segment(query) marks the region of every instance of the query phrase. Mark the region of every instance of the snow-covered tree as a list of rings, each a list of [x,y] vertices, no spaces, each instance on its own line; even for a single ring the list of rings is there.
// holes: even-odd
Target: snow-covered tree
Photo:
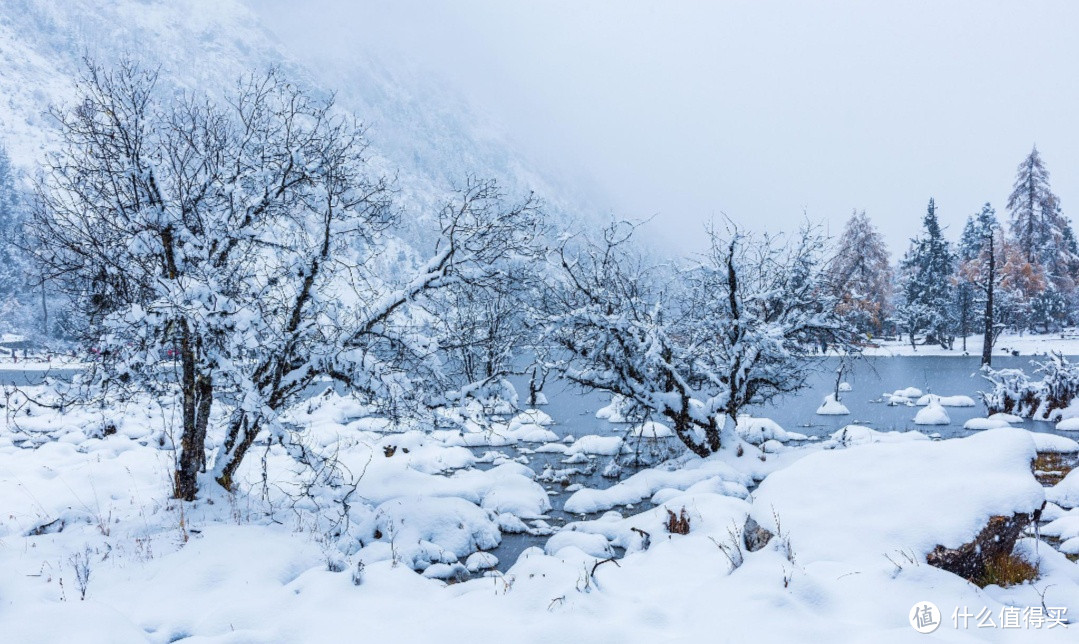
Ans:
[[[1058,218],[1058,198],[1051,191],[1048,172],[1035,145],[1030,153],[1017,168],[1017,176],[1007,203],[1012,235],[1027,262],[1034,263],[1043,259],[1046,254],[1059,247],[1061,241],[1055,237],[1061,233]]]
[[[390,185],[366,165],[364,131],[354,120],[282,79],[277,71],[245,80],[224,100],[160,90],[156,75],[128,62],[111,71],[90,64],[78,84],[79,100],[73,109],[55,111],[65,146],[49,163],[29,226],[37,265],[77,303],[85,340],[98,349],[102,358],[91,377],[98,389],[179,390],[182,429],[174,481],[176,497],[191,500],[198,490],[198,472],[206,470],[208,426],[214,404],[223,405],[230,416],[212,465],[215,480],[228,489],[244,456],[259,435],[267,431],[288,444],[277,415],[319,377],[336,378],[376,405],[425,399],[440,376],[437,352],[418,302],[431,292],[461,281],[486,279],[490,263],[509,253],[536,215],[532,200],[505,209],[495,183],[472,180],[439,215],[440,231],[429,259],[410,263],[397,259],[408,250],[388,233],[398,220],[390,200]],[[161,375],[175,371],[175,386]]]
[[[558,257],[562,277],[551,298],[549,336],[564,353],[554,365],[565,377],[581,385],[619,395],[625,401],[670,422],[677,436],[693,452],[704,457],[721,449],[723,429],[747,407],[801,388],[814,365],[807,355],[827,347],[851,349],[853,332],[847,320],[836,312],[836,299],[827,283],[824,238],[809,228],[789,240],[775,237],[753,237],[732,227],[724,236],[711,229],[711,250],[703,259],[680,271],[649,264],[628,249],[631,227],[623,224],[606,229],[603,243],[587,244],[573,253],[564,245]]]
[[[1002,306],[999,291],[1002,278],[1000,267],[1004,253],[1003,235],[992,206],[987,202],[978,214],[968,218],[959,245],[956,283],[957,301],[965,350],[967,331],[979,325],[983,335],[982,364],[988,366],[991,362],[992,348],[1003,326],[1000,322]]]
[[[955,332],[954,299],[951,283],[954,263],[954,255],[949,244],[944,238],[938,219],[934,200],[930,198],[926,214],[923,219],[923,234],[913,239],[910,248],[900,264],[901,295],[895,316],[901,327],[908,333],[912,346],[916,346],[917,335],[924,334],[927,342],[935,342],[946,348],[951,348]]]
[[[978,257],[982,244],[982,238],[975,222],[975,218],[972,216],[967,219],[957,247],[957,270],[954,283],[956,327],[960,337],[963,351],[967,351],[967,338],[971,333],[977,320],[975,297],[975,287],[970,277],[964,269],[969,263]]]
[[[15,177],[15,173],[5,147],[0,144],[0,302],[20,294],[24,285],[23,272],[25,263],[23,255],[16,245],[21,223],[21,214],[19,193]]]
[[[1015,288],[1013,296],[1017,300],[1015,324],[1021,327],[1039,327],[1045,330],[1065,324],[1069,317],[1069,303],[1075,302],[1077,285],[1079,281],[1079,250],[1069,221],[1062,212],[1059,198],[1052,192],[1048,171],[1035,146],[1031,152],[1018,167],[1016,180],[1008,204],[1014,241],[1021,255],[1010,262],[1016,278],[1011,281],[1024,284]],[[1025,275],[1036,275],[1039,279],[1020,279]]]
[[[879,334],[890,312],[891,289],[893,278],[889,255],[882,236],[863,211],[853,213],[847,222],[838,242],[834,258],[830,264],[829,279],[839,298],[838,311],[850,320],[856,329],[866,335]]]
[[[445,372],[452,388],[449,396],[457,400],[468,398],[481,399],[497,397],[513,389],[505,379],[523,366],[517,363],[525,351],[532,349],[540,331],[530,314],[533,300],[543,287],[544,250],[539,243],[538,228],[533,227],[521,231],[521,239],[513,255],[492,260],[490,270],[483,280],[457,281],[429,302],[428,306],[439,346],[444,356]]]

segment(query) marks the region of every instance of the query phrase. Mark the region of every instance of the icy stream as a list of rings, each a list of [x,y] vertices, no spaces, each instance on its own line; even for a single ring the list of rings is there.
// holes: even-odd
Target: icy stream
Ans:
[[[849,415],[826,416],[815,413],[825,396],[833,391],[838,360],[823,360],[820,371],[812,376],[806,389],[795,395],[786,396],[770,405],[749,410],[752,415],[772,419],[785,429],[823,439],[849,424],[859,424],[883,431],[920,431],[934,437],[947,438],[968,436],[979,432],[962,428],[966,420],[986,416],[979,394],[989,383],[979,374],[980,360],[975,356],[953,357],[875,357],[857,361],[843,379],[852,389],[841,393],[841,402],[851,411]],[[546,521],[554,530],[572,521],[596,517],[566,513],[562,506],[575,486],[603,489],[618,481],[600,474],[612,457],[594,456],[589,464],[562,463],[566,455],[554,453],[532,453],[533,444],[496,448],[511,458],[522,458],[539,475],[547,468],[570,471],[568,477],[558,481],[541,483],[549,492],[552,508]],[[556,421],[550,428],[561,438],[597,434],[603,436],[622,435],[630,426],[597,419],[594,413],[609,402],[607,394],[583,393],[564,382],[554,381],[544,390],[550,402],[541,408]],[[919,426],[913,421],[921,406],[889,405],[883,395],[908,387],[943,396],[967,395],[977,403],[972,407],[950,407],[946,410],[951,422],[947,425]],[[513,564],[520,552],[529,547],[545,545],[547,534],[505,534],[501,545],[493,551],[500,561],[499,568],[504,570]],[[1031,357],[994,357],[994,368],[1022,368],[1032,372]],[[1032,430],[1077,438],[1076,432],[1057,431],[1052,423],[1029,421],[1012,424]],[[616,508],[629,514],[649,509],[653,505],[646,500],[634,506]],[[669,439],[642,445],[644,449],[678,446]],[[527,382],[514,382],[519,391],[527,391]],[[473,449],[478,456],[493,448],[483,447]],[[632,474],[634,470],[626,468],[622,477]]]

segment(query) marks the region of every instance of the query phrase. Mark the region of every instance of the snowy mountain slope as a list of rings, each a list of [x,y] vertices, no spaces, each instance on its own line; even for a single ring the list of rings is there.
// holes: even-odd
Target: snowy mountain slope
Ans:
[[[240,75],[280,65],[289,77],[318,90],[336,91],[339,106],[359,116],[368,125],[375,169],[398,177],[398,205],[408,213],[404,220],[414,222],[416,213],[433,213],[449,189],[464,182],[468,174],[498,178],[512,196],[533,189],[544,197],[554,212],[576,210],[582,198],[551,182],[510,149],[496,127],[435,81],[413,70],[372,58],[305,67],[259,21],[255,5],[239,0],[70,0],[60,3],[50,0],[5,0],[0,7],[0,138],[17,164],[31,173],[56,140],[47,111],[49,104],[70,102],[73,95],[72,81],[85,54],[104,64],[126,56],[161,68],[164,82],[180,89],[219,90],[231,87]]]

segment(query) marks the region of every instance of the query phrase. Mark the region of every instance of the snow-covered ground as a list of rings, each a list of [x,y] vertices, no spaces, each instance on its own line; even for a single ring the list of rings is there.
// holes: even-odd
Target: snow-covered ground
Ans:
[[[993,356],[1019,355],[1024,356],[1045,355],[1049,353],[1058,352],[1064,355],[1079,355],[1079,332],[1075,329],[1068,329],[1062,332],[1043,334],[1025,333],[1021,335],[1010,332],[1002,334],[994,345]],[[975,335],[967,338],[967,351],[963,352],[961,339],[956,340],[951,350],[943,348],[938,344],[919,344],[916,348],[912,347],[908,339],[874,341],[875,346],[864,349],[865,356],[980,356],[982,351],[982,337]]]
[[[965,612],[1001,617],[1044,607],[1079,616],[1079,566],[1048,543],[1025,537],[1017,548],[1041,568],[1034,583],[983,589],[925,563],[925,555],[938,544],[952,548],[970,540],[992,515],[1032,512],[1048,497],[1046,535],[1059,538],[1061,552],[1079,552],[1079,480],[1074,473],[1045,490],[1030,471],[1035,451],[1079,451],[1076,442],[1015,428],[992,429],[967,438],[933,442],[920,432],[890,433],[852,425],[816,443],[764,419],[743,417],[736,430],[750,442],[728,440],[727,449],[708,459],[685,456],[597,488],[578,486],[563,499],[572,520],[560,527],[550,513],[560,495],[540,485],[527,455],[548,454],[572,464],[602,463],[624,450],[618,434],[665,435],[664,425],[612,426],[610,434],[557,441],[557,427],[544,412],[529,412],[485,428],[465,422],[465,431],[393,427],[345,396],[320,396],[293,410],[288,420],[303,429],[309,449],[335,453],[349,506],[333,503],[343,488],[331,488],[275,445],[246,465],[244,492],[228,495],[206,480],[198,502],[182,505],[169,498],[172,461],[170,410],[140,401],[121,407],[56,410],[25,403],[10,395],[0,431],[0,630],[5,642],[172,642],[471,641],[476,640],[638,642],[671,641],[905,641],[918,636],[907,620],[913,606],[929,601],[939,607],[942,622],[935,636],[950,641],[1074,641],[1074,627],[980,628]],[[778,535],[757,552],[735,547],[748,516]],[[513,534],[528,534],[534,545],[495,571],[499,543]],[[688,535],[667,532],[668,511],[689,518]]]

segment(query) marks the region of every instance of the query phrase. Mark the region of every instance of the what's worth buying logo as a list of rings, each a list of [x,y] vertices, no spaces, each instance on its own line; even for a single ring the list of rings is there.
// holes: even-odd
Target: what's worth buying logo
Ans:
[[[941,622],[941,615],[937,606],[931,602],[925,601],[915,603],[910,612],[908,618],[911,625],[917,632],[925,634],[931,633],[939,627]]]

